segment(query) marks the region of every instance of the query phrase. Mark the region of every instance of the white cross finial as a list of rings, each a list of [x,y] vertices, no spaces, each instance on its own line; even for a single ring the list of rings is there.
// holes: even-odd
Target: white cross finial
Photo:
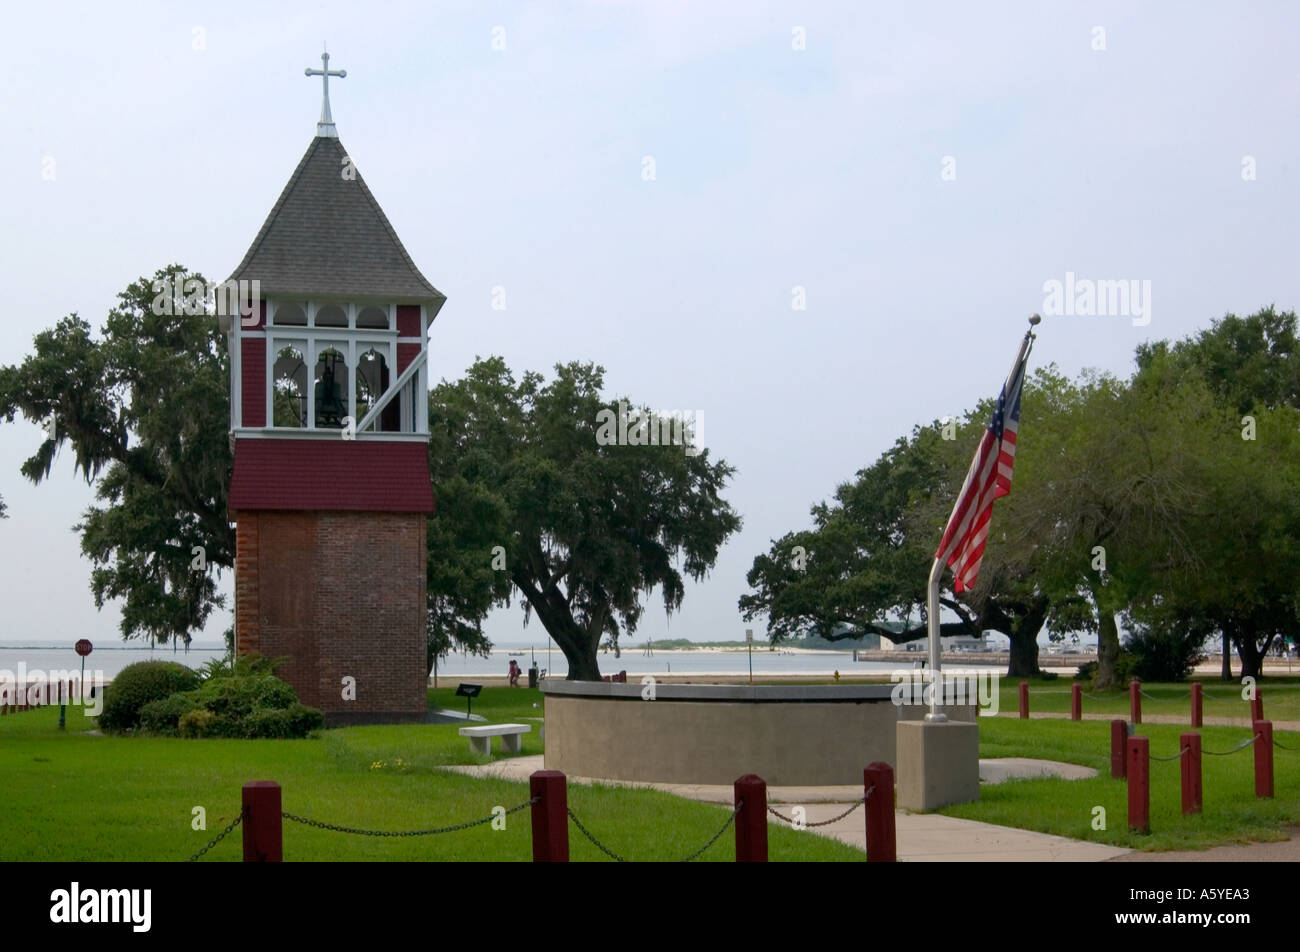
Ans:
[[[345,78],[347,74],[346,70],[331,71],[328,66],[329,60],[329,52],[322,52],[322,59],[323,67],[320,71],[309,68],[305,69],[305,76],[321,76],[323,81],[323,98],[321,115],[317,129],[317,135],[327,137],[339,137],[333,122],[330,108],[328,88],[328,80],[330,76]]]

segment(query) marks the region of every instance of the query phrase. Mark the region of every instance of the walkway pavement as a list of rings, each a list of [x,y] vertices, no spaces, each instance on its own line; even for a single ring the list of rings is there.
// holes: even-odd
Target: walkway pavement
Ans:
[[[1143,862],[1300,862],[1300,827],[1291,827],[1288,832],[1291,838],[1286,840],[1222,846],[1199,851],[1177,851],[1155,852],[1132,851],[1124,855],[1115,857],[1114,861]]]
[[[1125,854],[1128,850],[1057,836],[935,814],[918,814],[896,811],[897,854],[901,861],[1103,861]],[[803,806],[809,824],[832,818],[862,797],[861,786],[777,787],[768,787],[769,805],[788,817],[795,806]],[[1095,774],[1090,768],[1022,758],[981,760],[981,781],[993,784],[1014,776],[1040,776],[1054,774],[1074,779]],[[571,782],[654,789],[703,802],[731,805],[734,795],[732,786],[632,782],[569,777]],[[525,781],[536,770],[545,769],[542,754],[479,765],[456,766],[444,768],[473,776]],[[865,852],[865,830],[862,812],[856,810],[826,827],[809,828],[810,832],[830,836]]]

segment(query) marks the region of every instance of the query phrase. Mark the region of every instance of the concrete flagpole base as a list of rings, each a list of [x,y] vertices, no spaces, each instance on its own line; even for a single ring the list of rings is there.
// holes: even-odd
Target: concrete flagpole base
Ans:
[[[979,732],[977,722],[951,720],[940,722],[926,720],[900,721],[896,725],[897,789],[897,807],[914,811],[929,811],[950,804],[979,800]]]

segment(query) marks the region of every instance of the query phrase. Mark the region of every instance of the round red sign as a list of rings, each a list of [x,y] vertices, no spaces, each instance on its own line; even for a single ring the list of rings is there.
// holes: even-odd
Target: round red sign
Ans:
[[[79,639],[75,645],[75,650],[77,654],[84,657],[90,654],[93,649],[92,643],[86,639]]]

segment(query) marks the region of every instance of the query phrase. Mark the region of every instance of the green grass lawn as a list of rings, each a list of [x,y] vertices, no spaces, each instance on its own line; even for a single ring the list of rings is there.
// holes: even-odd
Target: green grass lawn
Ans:
[[[0,718],[0,768],[7,794],[0,860],[183,860],[203,846],[238,813],[242,783],[269,778],[283,785],[285,811],[339,825],[394,831],[439,827],[491,815],[493,806],[512,807],[528,799],[526,784],[466,777],[439,769],[442,765],[501,759],[502,753],[474,759],[455,725],[398,725],[341,728],[301,741],[190,740],[90,735],[95,722],[71,708],[66,732],[58,732],[56,706]],[[1091,781],[1023,780],[982,787],[980,802],[944,808],[944,814],[1139,849],[1193,849],[1228,843],[1284,838],[1286,826],[1300,822],[1300,751],[1275,750],[1276,799],[1254,798],[1252,751],[1203,759],[1204,813],[1193,817],[1181,816],[1178,763],[1152,763],[1152,834],[1144,836],[1127,831],[1126,784],[1109,778],[1109,726],[1102,721],[1020,720],[1014,717],[980,718],[982,757],[1035,757],[1084,764],[1101,772]],[[619,855],[638,860],[680,859],[707,841],[726,820],[727,810],[653,791],[573,784],[569,789],[570,804],[585,825]],[[285,855],[287,860],[529,860],[531,855],[528,813],[511,814],[504,832],[485,826],[431,837],[361,837],[285,823]],[[770,854],[773,860],[860,861],[863,854],[824,837],[770,825]],[[526,689],[487,688],[473,708],[493,723],[541,716],[541,692]],[[1182,725],[1143,724],[1139,731],[1151,738],[1153,756],[1176,753]],[[1245,728],[1206,727],[1201,732],[1206,750],[1227,750],[1249,736]],[[571,824],[570,839],[573,860],[606,859]],[[204,857],[204,862],[240,859],[238,830]],[[728,831],[701,859],[728,862],[733,856],[733,836]],[[1284,694],[1265,692],[1268,716],[1281,720]],[[430,693],[431,707],[457,707],[449,688]],[[195,805],[207,811],[207,831],[190,829]],[[523,754],[541,753],[537,731],[525,736]],[[1096,806],[1105,807],[1107,830],[1091,829]],[[1300,748],[1300,732],[1278,732],[1278,742]],[[1014,683],[1003,705],[1014,711]],[[1126,713],[1126,697],[1119,696],[1117,714]]]
[[[543,717],[543,695],[540,689],[493,687],[485,688],[482,694],[472,702],[472,714],[484,716],[489,722],[516,722],[527,717]],[[428,690],[429,707],[464,712],[466,708],[466,698],[455,697],[455,686]]]
[[[241,784],[251,780],[273,779],[283,786],[283,810],[337,825],[399,832],[448,825],[491,815],[493,806],[512,807],[528,799],[527,784],[466,777],[437,769],[440,763],[469,762],[468,742],[456,735],[456,724],[350,728],[322,732],[319,738],[296,741],[191,740],[90,735],[93,721],[71,708],[66,733],[57,731],[57,706],[0,717],[0,771],[6,790],[0,861],[171,861],[189,858],[239,813]],[[635,860],[678,860],[705,843],[726,820],[729,810],[652,791],[572,784],[568,803],[587,827],[619,855]],[[527,810],[510,816],[505,831],[486,825],[459,832],[425,837],[368,837],[325,831],[285,822],[285,860],[375,861],[484,860],[531,860],[530,828]],[[823,837],[770,825],[770,857],[775,861],[862,861],[863,853]],[[533,711],[525,690],[496,689],[474,706],[493,721]],[[236,861],[242,856],[238,829],[201,861]],[[570,825],[571,856],[575,861],[607,859]],[[734,836],[728,831],[700,860],[729,861],[734,858]],[[191,830],[193,807],[206,808],[207,831]]]
[[[1227,756],[1202,756],[1203,814],[1185,817],[1181,814],[1180,769],[1177,761],[1151,763],[1150,835],[1130,833],[1127,826],[1127,782],[1109,777],[1109,724],[1100,721],[1032,720],[999,717],[980,719],[980,757],[1030,757],[1080,764],[1099,769],[1098,777],[1087,780],[1033,779],[981,786],[981,801],[947,807],[939,813],[1142,850],[1196,849],[1255,840],[1286,839],[1286,826],[1300,823],[1300,751],[1274,750],[1275,799],[1257,799],[1254,794],[1252,748]],[[1189,729],[1180,725],[1142,724],[1137,732],[1150,738],[1151,757],[1174,755],[1179,749],[1179,735]],[[1250,736],[1248,728],[1208,727],[1200,731],[1204,750],[1227,751]],[[1276,741],[1290,747],[1300,747],[1300,732],[1276,732]],[[1106,830],[1091,829],[1096,806],[1105,808]]]
[[[468,739],[457,734],[461,724],[431,724],[414,728],[410,725],[382,725],[340,728],[323,732],[325,748],[330,759],[341,767],[399,773],[426,770],[444,765],[489,763],[510,756],[540,755],[544,751],[540,735],[543,695],[539,689],[503,688],[486,688],[473,704],[472,713],[485,717],[488,723],[526,723],[533,729],[522,737],[521,753],[507,755],[500,753],[500,738],[493,738],[491,756],[474,755],[470,752]],[[454,687],[428,691],[430,708],[465,711],[465,698],[454,698]]]

